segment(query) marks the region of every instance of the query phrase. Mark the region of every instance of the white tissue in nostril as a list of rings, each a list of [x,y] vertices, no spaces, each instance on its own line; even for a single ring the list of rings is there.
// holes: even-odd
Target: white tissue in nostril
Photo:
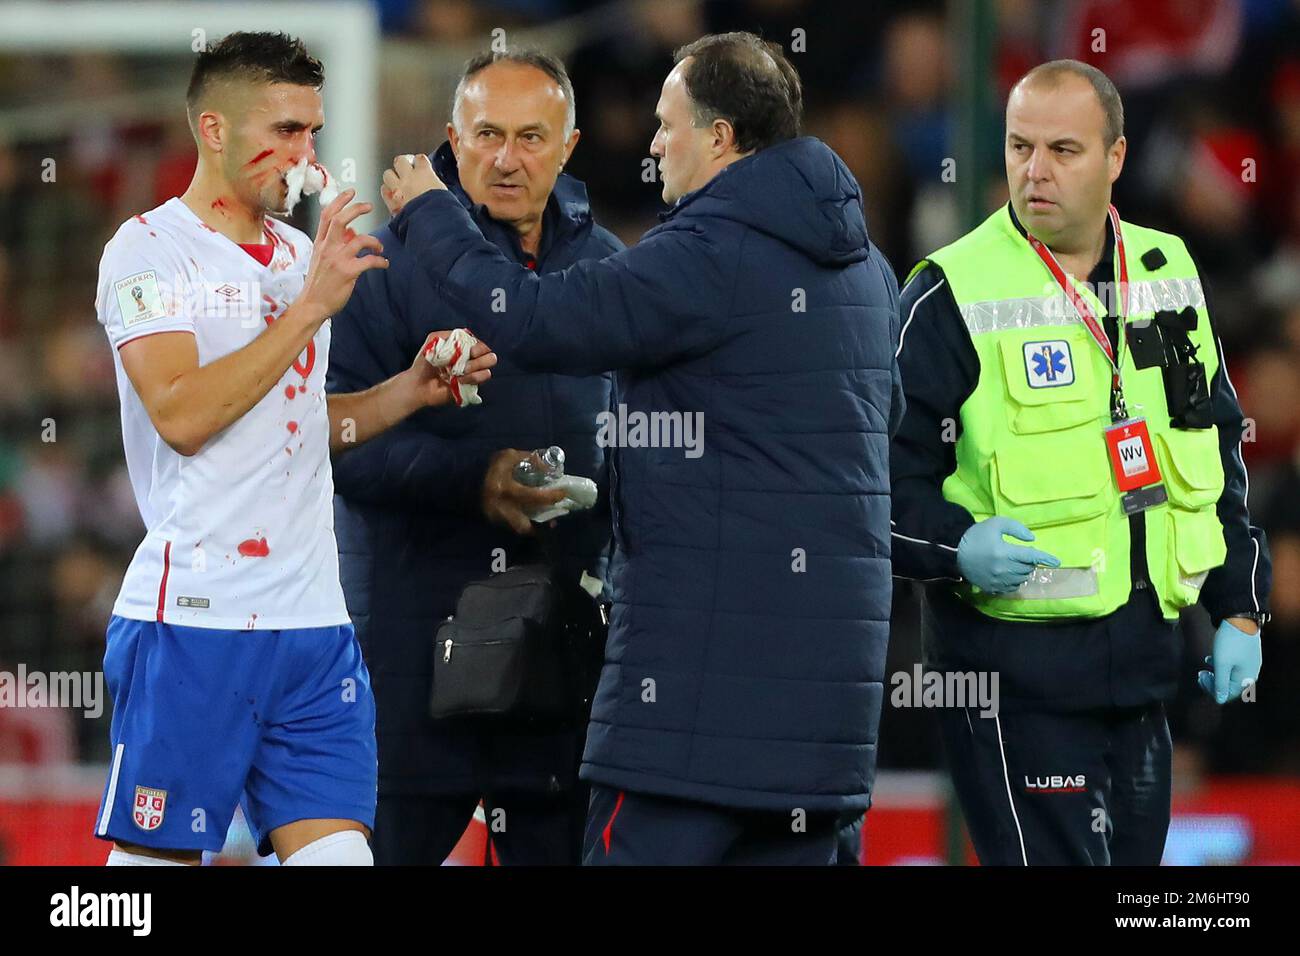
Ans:
[[[335,199],[339,193],[338,183],[320,163],[310,163],[305,156],[299,163],[286,172],[285,179],[288,189],[286,200],[286,212],[291,213],[302,196],[318,193],[321,206],[327,205]]]

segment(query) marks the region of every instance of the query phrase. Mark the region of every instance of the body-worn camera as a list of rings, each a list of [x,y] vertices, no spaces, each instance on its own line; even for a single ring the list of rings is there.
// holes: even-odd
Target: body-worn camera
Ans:
[[[1209,428],[1213,426],[1212,407],[1205,364],[1196,358],[1197,348],[1189,334],[1197,328],[1198,317],[1194,308],[1188,306],[1179,311],[1169,310],[1157,311],[1151,320],[1131,322],[1125,328],[1134,363],[1138,369],[1161,366],[1171,427],[1178,428]]]

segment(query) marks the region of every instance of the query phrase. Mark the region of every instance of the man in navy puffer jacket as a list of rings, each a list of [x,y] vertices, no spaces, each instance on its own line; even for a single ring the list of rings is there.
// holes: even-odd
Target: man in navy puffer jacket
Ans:
[[[705,37],[681,49],[663,88],[651,153],[658,158],[669,212],[633,249],[540,277],[520,268],[482,238],[465,209],[443,190],[423,157],[397,159],[384,180],[394,233],[443,295],[473,316],[472,329],[502,355],[524,367],[581,375],[619,369],[617,415],[603,418],[601,438],[613,447],[614,611],[580,775],[592,784],[584,863],[829,863],[835,858],[837,820],[869,805],[890,617],[889,438],[903,411],[893,347],[898,334],[897,287],[891,269],[867,238],[859,186],[839,158],[815,138],[797,138],[801,100],[797,75],[778,49],[747,33]]]
[[[416,414],[375,441],[340,454],[334,463],[336,529],[343,589],[375,688],[379,753],[379,793],[373,848],[377,864],[439,864],[448,855],[484,798],[495,855],[504,864],[562,864],[578,862],[587,799],[576,777],[587,717],[580,700],[568,727],[523,726],[493,718],[433,721],[428,714],[435,629],[454,609],[462,587],[505,567],[546,559],[556,569],[566,600],[565,618],[579,628],[589,621],[591,685],[603,654],[598,608],[578,586],[581,573],[603,578],[610,540],[610,517],[605,492],[594,510],[572,514],[535,533],[522,510],[534,499],[555,496],[513,483],[509,474],[524,451],[554,443],[566,449],[568,472],[592,478],[607,491],[606,450],[597,443],[597,415],[611,403],[612,375],[570,376],[525,371],[505,358],[497,365],[483,404]],[[592,220],[584,185],[559,171],[577,142],[571,86],[560,61],[544,54],[523,50],[481,54],[468,62],[455,99],[449,143],[435,153],[436,168],[482,231],[510,260],[543,273],[620,250],[623,244]],[[335,328],[327,382],[329,391],[363,390],[384,380],[396,363],[404,368],[429,331],[472,323],[473,317],[441,299],[416,263],[418,248],[401,246],[386,227],[377,233],[388,252],[389,267],[360,282]]]

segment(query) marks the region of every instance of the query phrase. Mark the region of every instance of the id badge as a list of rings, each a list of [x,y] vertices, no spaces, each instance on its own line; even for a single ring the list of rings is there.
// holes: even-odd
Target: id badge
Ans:
[[[1121,420],[1105,429],[1105,439],[1118,489],[1123,492],[1122,505],[1125,514],[1130,515],[1162,503],[1167,500],[1145,418]]]

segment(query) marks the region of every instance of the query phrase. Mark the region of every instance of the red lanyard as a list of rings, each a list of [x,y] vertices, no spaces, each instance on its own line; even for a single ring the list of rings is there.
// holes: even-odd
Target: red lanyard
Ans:
[[[1093,339],[1105,355],[1113,370],[1112,386],[1116,407],[1122,412],[1124,408],[1119,360],[1103,328],[1088,302],[1073,284],[1051,250],[1035,237],[1027,234],[1028,241],[1076,310]],[[1124,322],[1128,311],[1129,297],[1128,275],[1120,222],[1117,211],[1112,204],[1107,208],[1115,239],[1115,251],[1118,263],[1121,310],[1117,320],[1117,340],[1122,351]]]

